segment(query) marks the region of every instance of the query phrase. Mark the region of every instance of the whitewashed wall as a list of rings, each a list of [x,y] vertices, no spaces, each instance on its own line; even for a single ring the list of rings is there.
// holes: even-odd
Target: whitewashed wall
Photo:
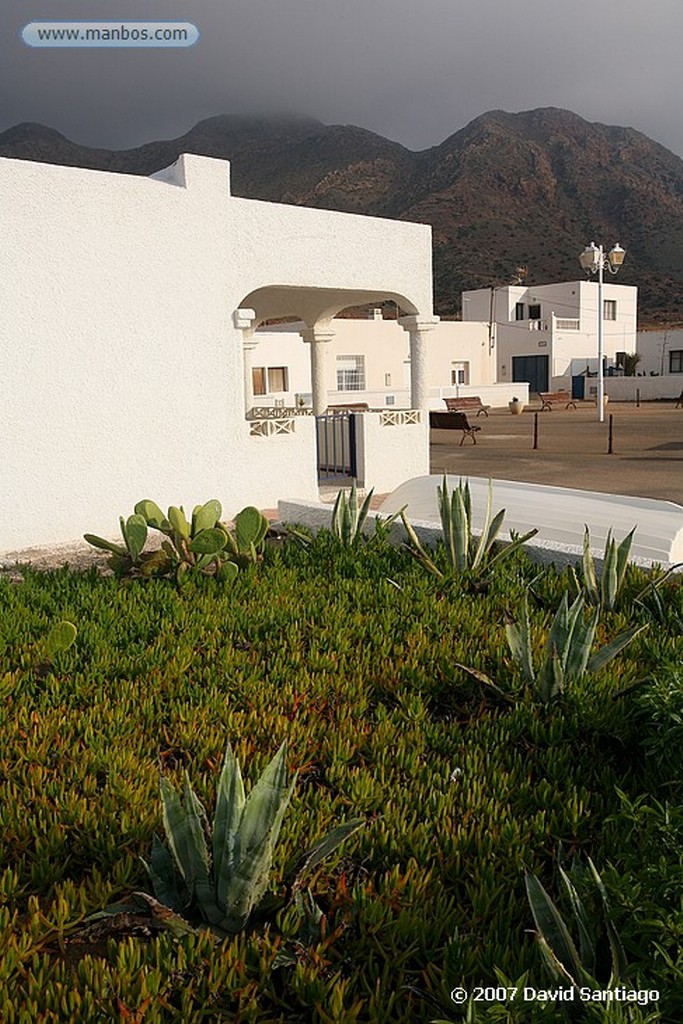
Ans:
[[[366,403],[372,407],[387,407],[387,397],[395,399],[388,407],[410,408],[409,335],[394,321],[374,317],[369,319],[334,319],[329,328],[334,332],[328,365],[328,402],[332,405],[345,401]],[[427,377],[430,396],[444,389],[451,395],[451,372],[456,362],[469,363],[470,388],[481,389],[495,384],[495,351],[489,348],[487,324],[443,321],[427,334]],[[256,405],[273,405],[276,399],[293,406],[297,395],[311,393],[310,348],[304,343],[299,332],[303,325],[287,324],[265,327],[256,332],[255,338],[258,342],[251,361],[255,367],[287,366],[289,370],[289,391],[255,398]],[[337,392],[336,358],[343,355],[363,355],[365,363],[365,389],[360,392]]]
[[[636,401],[638,391],[640,391],[640,401],[647,401],[661,399],[677,399],[683,391],[683,375],[668,375],[663,377],[659,376],[635,377],[605,377],[605,392],[613,401]],[[595,386],[595,379],[590,383]]]
[[[355,415],[359,457],[357,469],[358,485],[368,489],[373,488],[377,494],[390,492],[413,475],[413,467],[429,461],[429,427],[425,413],[398,410],[395,414],[390,411]],[[403,422],[405,417],[417,419],[415,423]]]
[[[308,296],[307,310],[321,309],[343,291],[339,309],[368,295],[399,296],[409,311],[432,315],[430,229],[424,226],[231,198],[227,162],[187,155],[156,179],[0,159],[0,437],[0,550],[75,540],[86,530],[111,535],[118,517],[142,497],[188,505],[218,496],[228,516],[247,503],[268,507],[285,495],[312,497],[317,495],[312,422],[298,420],[293,435],[253,438],[244,416],[242,335],[233,325],[232,314],[255,289],[278,286],[280,296]]]
[[[660,330],[658,331],[643,331],[637,333],[637,352],[642,357],[637,367],[637,373],[669,375],[670,359],[670,352],[683,350],[683,330]],[[679,379],[681,388],[683,388],[683,373],[670,375]]]

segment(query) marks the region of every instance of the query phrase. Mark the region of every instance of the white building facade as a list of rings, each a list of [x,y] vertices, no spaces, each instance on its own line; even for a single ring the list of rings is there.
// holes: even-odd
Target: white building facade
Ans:
[[[544,285],[506,285],[498,288],[467,291],[463,293],[463,320],[468,321],[486,321],[490,324],[491,342],[496,351],[497,381],[529,382],[530,392],[564,389],[571,390],[573,378],[585,377],[586,385],[583,397],[593,398],[598,364],[598,285],[593,279]],[[617,371],[623,354],[636,351],[637,288],[605,282],[603,289],[603,347],[606,371]]]
[[[428,468],[426,350],[437,319],[432,312],[431,233],[427,226],[235,198],[230,195],[228,163],[185,154],[170,168],[150,178],[0,159],[0,226],[4,243],[0,255],[0,552],[78,539],[86,531],[112,536],[118,518],[143,497],[187,507],[216,496],[228,517],[247,504],[272,508],[280,497],[318,497],[314,418],[293,416],[267,422],[251,422],[254,334],[262,321],[295,316],[304,322],[314,411],[325,409],[330,368],[330,325],[336,313],[349,306],[392,300],[401,307],[411,362],[411,417],[389,423],[373,413],[365,435],[374,443],[388,430],[392,438],[384,461],[367,459],[383,478],[366,482],[384,491]]]
[[[328,406],[364,404],[372,408],[411,408],[411,366],[409,337],[396,319],[383,319],[382,308],[370,311],[365,319],[335,318],[330,325],[331,337],[325,383]],[[489,332],[487,324],[440,321],[429,335],[425,371],[429,409],[444,409],[444,397],[479,395],[486,404],[505,407],[512,396],[510,387],[496,384],[495,350],[489,345]],[[255,334],[252,362],[254,405],[262,407],[308,406],[312,403],[310,362],[303,338],[304,324],[282,324],[261,327]]]

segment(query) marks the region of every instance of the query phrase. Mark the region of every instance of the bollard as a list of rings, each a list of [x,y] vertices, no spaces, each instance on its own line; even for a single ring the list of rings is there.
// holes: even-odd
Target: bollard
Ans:
[[[609,418],[608,448],[607,454],[613,454],[613,414],[610,413]]]
[[[636,407],[640,408],[640,390],[638,387],[636,390]]]
[[[533,443],[533,450],[538,450],[538,412],[534,412],[534,420]]]

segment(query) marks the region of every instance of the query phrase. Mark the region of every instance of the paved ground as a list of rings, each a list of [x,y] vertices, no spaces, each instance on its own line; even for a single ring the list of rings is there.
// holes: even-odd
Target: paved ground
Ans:
[[[461,431],[432,430],[430,452],[431,472],[469,475],[578,488],[616,494],[626,494],[671,500],[683,505],[683,409],[675,409],[675,402],[646,403],[637,409],[634,404],[611,403],[607,406],[605,424],[598,423],[595,405],[575,410],[556,409],[538,414],[538,450],[533,450],[534,413],[541,405],[534,403],[519,417],[506,410],[492,410],[488,416],[469,417],[469,421],[481,426],[476,446],[467,438],[460,448]],[[613,415],[613,454],[607,454],[609,414]]]

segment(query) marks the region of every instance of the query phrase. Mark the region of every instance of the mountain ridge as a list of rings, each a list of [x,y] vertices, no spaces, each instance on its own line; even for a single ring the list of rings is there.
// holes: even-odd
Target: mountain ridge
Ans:
[[[351,125],[327,125],[313,118],[295,115],[258,117],[224,114],[203,119],[179,138],[153,141],[124,151],[82,147],[52,128],[32,122],[18,124],[0,134],[0,156],[146,175],[168,166],[184,151],[231,160],[233,195],[429,223],[433,228],[435,308],[443,316],[457,313],[462,289],[504,284],[520,263],[529,266],[529,284],[581,277],[577,255],[591,239],[609,246],[618,240],[628,252],[618,283],[639,285],[641,322],[651,324],[683,322],[683,160],[636,129],[590,122],[562,108],[544,107],[518,113],[496,110],[483,113],[434,147],[415,152],[374,132]]]

